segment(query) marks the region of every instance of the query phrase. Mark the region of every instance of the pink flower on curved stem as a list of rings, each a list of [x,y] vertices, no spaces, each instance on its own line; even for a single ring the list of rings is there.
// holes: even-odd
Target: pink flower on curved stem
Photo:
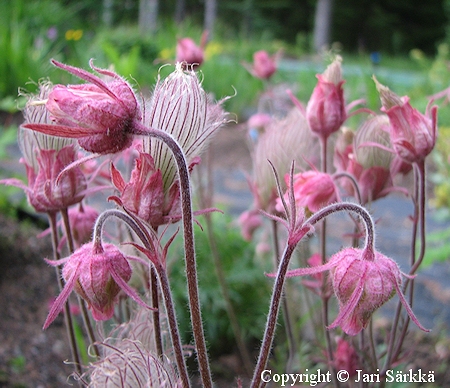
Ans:
[[[324,265],[307,268],[302,268],[288,271],[286,277],[310,275],[316,274],[327,270],[331,271],[332,286],[339,303],[339,312],[334,322],[329,325],[329,329],[340,326],[345,333],[352,336],[357,334],[366,327],[373,313],[397,293],[401,302],[412,320],[422,331],[429,331],[422,326],[412,311],[401,290],[402,282],[402,276],[410,277],[401,272],[398,266],[393,260],[374,250],[370,246],[363,249],[351,248],[346,248],[331,257],[329,261]],[[268,276],[274,277],[276,275],[272,274]]]
[[[54,65],[88,82],[87,84],[63,86],[58,84],[50,91],[46,104],[46,108],[50,113],[50,117],[56,125],[36,123],[29,123],[24,127],[50,135],[77,139],[81,147],[90,152],[103,154],[118,152],[130,146],[133,138],[133,122],[141,120],[141,112],[135,95],[130,85],[117,74],[111,71],[95,67],[90,60],[91,68],[103,76],[108,77],[107,81],[84,70],[52,60]]]
[[[121,290],[143,307],[151,309],[127,283],[131,278],[132,270],[127,258],[112,244],[98,244],[90,242],[77,249],[73,254],[64,259],[56,261],[46,260],[50,265],[57,266],[64,263],[62,274],[66,282],[62,291],[53,304],[43,327],[45,329],[50,325],[62,309],[73,289],[87,302],[95,320],[100,321],[106,320],[112,317],[114,312],[114,306],[117,301],[118,295]]]

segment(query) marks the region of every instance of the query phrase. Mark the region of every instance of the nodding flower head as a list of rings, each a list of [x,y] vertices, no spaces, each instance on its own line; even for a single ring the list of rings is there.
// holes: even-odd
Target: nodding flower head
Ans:
[[[81,202],[80,205],[75,207],[71,207],[68,212],[73,238],[76,244],[80,246],[90,241],[95,223],[99,215],[98,211],[94,208],[90,206],[84,205]]]
[[[418,110],[412,107],[409,102],[409,97],[405,96],[401,98],[391,91],[386,86],[382,85],[374,78],[380,97],[383,106],[382,109],[388,116],[391,124],[390,130],[390,134],[392,145],[396,154],[408,163],[415,163],[423,161],[428,154],[432,151],[436,143],[437,131],[437,107],[432,107],[430,111],[427,107],[426,115],[421,114]]]
[[[352,336],[357,334],[366,327],[373,313],[386,302],[396,293],[412,320],[421,330],[428,331],[419,322],[412,311],[401,290],[402,276],[409,276],[402,273],[394,261],[369,247],[361,249],[355,248],[346,248],[331,257],[326,264],[308,268],[302,268],[288,271],[286,277],[309,275],[319,273],[326,270],[330,270],[333,289],[339,303],[339,313],[335,320],[328,328],[334,328],[340,326],[345,333]],[[272,273],[271,277],[276,276]]]
[[[357,374],[357,370],[361,368],[358,355],[354,347],[346,340],[342,338],[338,338],[336,350],[334,354],[334,365],[337,370],[346,370],[351,378]]]
[[[52,60],[54,65],[88,82],[87,84],[65,86],[61,85],[54,86],[48,95],[46,107],[50,114],[50,118],[57,125],[50,125],[35,123],[26,124],[27,128],[51,135],[77,139],[81,147],[90,152],[103,154],[118,152],[130,146],[133,138],[133,122],[141,120],[141,112],[135,95],[131,87],[123,78],[111,71],[97,68],[90,63],[91,68],[103,76],[105,80],[84,70]]]
[[[181,63],[178,63],[174,72],[162,81],[158,81],[145,112],[144,123],[147,127],[159,129],[172,135],[181,147],[185,155],[188,164],[192,164],[195,159],[199,157],[202,151],[217,129],[226,122],[226,115],[222,108],[220,103],[213,103],[202,87],[196,73],[192,70],[184,70]],[[161,170],[165,193],[169,190],[176,178],[176,163],[169,148],[160,140],[144,137],[142,151],[151,155],[154,160],[155,168]]]
[[[270,79],[277,69],[277,64],[276,62],[277,58],[277,54],[271,57],[266,51],[262,50],[254,53],[253,56],[253,64],[250,70],[251,74],[258,78],[263,79]]]
[[[14,178],[2,180],[0,183],[19,187],[23,189],[27,195],[29,203],[34,207],[37,212],[52,212],[61,210],[81,201],[87,192],[87,184],[86,179],[80,168],[76,167],[60,174],[66,167],[77,160],[77,150],[73,139],[60,138],[32,131],[25,127],[31,122],[47,126],[52,126],[48,113],[41,101],[46,98],[52,86],[47,82],[39,85],[39,94],[35,96],[30,96],[24,110],[24,124],[20,125],[18,143],[23,156],[21,160],[25,166],[28,180],[28,185]]]
[[[120,197],[111,197],[127,210],[149,223],[154,229],[170,221],[170,216],[176,214],[180,213],[179,204],[179,189],[177,181],[171,187],[171,189],[165,194],[163,183],[161,170],[155,168],[155,164],[151,155],[140,152],[138,157],[135,162],[135,166],[131,173],[131,177],[128,183],[125,181],[120,173],[113,164],[111,167],[111,177],[114,185],[120,193]]]
[[[127,283],[131,278],[132,270],[127,258],[112,244],[98,244],[91,242],[82,246],[67,258],[57,261],[46,261],[52,265],[58,265],[64,263],[62,274],[66,283],[61,293],[55,301],[44,324],[44,329],[50,325],[62,309],[73,289],[87,302],[95,320],[100,321],[109,319],[113,316],[115,303],[117,302],[118,294],[122,290],[143,307],[151,308],[144,303],[133,289]]]
[[[343,87],[342,70],[341,66],[342,58],[338,56],[328,67],[323,74],[317,74],[318,82],[311,96],[306,108],[306,117],[311,130],[321,138],[326,139],[333,133],[337,131],[345,121],[347,117],[343,92]]]
[[[200,44],[198,47],[192,39],[187,37],[183,38],[177,40],[176,53],[176,61],[182,63],[186,68],[186,65],[192,67],[199,66],[203,63],[204,59],[204,51],[206,43],[208,36],[208,32],[204,31],[202,35]]]

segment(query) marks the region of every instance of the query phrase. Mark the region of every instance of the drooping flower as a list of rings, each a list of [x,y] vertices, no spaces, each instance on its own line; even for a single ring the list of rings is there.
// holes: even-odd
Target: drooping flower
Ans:
[[[150,128],[155,128],[166,132],[173,136],[183,150],[188,164],[192,164],[194,159],[198,158],[216,130],[226,122],[226,115],[221,106],[221,102],[213,103],[211,99],[203,89],[196,73],[192,70],[183,70],[181,63],[178,63],[174,72],[162,81],[158,81],[150,100],[145,110],[144,125]],[[175,161],[169,148],[161,141],[148,137],[144,137],[142,151],[153,156],[155,168],[161,171],[165,194],[174,183],[177,171]]]
[[[346,248],[332,256],[326,264],[308,268],[295,269],[287,272],[287,277],[310,275],[330,270],[334,293],[339,303],[339,312],[334,322],[329,325],[329,329],[340,326],[345,333],[352,336],[357,334],[366,327],[373,313],[386,302],[396,293],[411,319],[421,330],[428,331],[419,322],[412,311],[402,292],[402,276],[408,276],[402,272],[393,260],[367,246],[363,249],[353,248]],[[275,273],[268,276],[274,277]]]
[[[39,104],[40,100],[47,97],[52,85],[48,83],[42,83],[39,87],[39,95],[30,97],[24,110],[24,124],[20,126],[18,143],[23,156],[21,160],[25,166],[28,180],[28,185],[15,178],[1,180],[0,184],[13,185],[24,190],[30,203],[37,212],[54,212],[68,207],[81,201],[87,192],[87,185],[86,178],[78,166],[62,174],[61,173],[67,166],[77,160],[77,151],[73,139],[60,138],[32,131],[26,128],[29,122],[33,122],[48,126],[53,126],[48,116],[48,112],[43,105]]]
[[[192,39],[187,37],[183,38],[177,40],[176,53],[176,62],[180,62],[185,66],[187,65],[197,67],[203,63],[204,59],[204,51],[206,44],[208,36],[208,32],[204,31],[201,38],[200,44],[198,47]]]
[[[381,84],[374,78],[380,97],[382,104],[382,109],[388,116],[391,124],[390,133],[392,145],[396,154],[408,163],[418,163],[424,160],[427,155],[432,151],[435,145],[437,136],[437,107],[435,106],[430,109],[427,106],[427,111],[425,115],[421,113],[410,105],[409,98],[406,96],[400,97]]]
[[[168,223],[172,215],[176,220],[180,214],[179,204],[180,196],[177,181],[172,185],[169,191],[165,194],[163,183],[161,170],[156,169],[152,156],[146,153],[140,152],[131,175],[129,182],[125,182],[121,174],[112,163],[111,168],[111,178],[114,185],[119,191],[121,197],[111,197],[127,210],[131,212],[150,224],[155,229],[159,226]],[[194,159],[194,163],[199,162]]]
[[[71,255],[64,259],[56,261],[46,261],[51,265],[57,266],[64,263],[62,274],[66,282],[65,286],[53,304],[43,327],[45,329],[50,325],[59,313],[74,289],[87,303],[96,321],[106,320],[112,317],[114,312],[114,306],[117,301],[118,295],[121,290],[143,307],[151,308],[144,303],[138,295],[127,283],[131,278],[132,270],[127,258],[112,244],[101,244],[90,242],[80,247]]]
[[[262,79],[270,79],[277,69],[277,59],[278,55],[270,56],[266,51],[262,50],[254,53],[253,56],[253,64],[250,70],[251,74],[256,77]]]
[[[109,80],[106,81],[82,69],[74,67],[52,60],[54,65],[88,82],[87,84],[63,86],[57,85],[53,87],[47,98],[46,107],[50,114],[50,118],[56,125],[37,123],[29,123],[24,127],[50,135],[77,139],[81,147],[90,152],[103,154],[118,152],[130,146],[133,138],[133,122],[141,120],[141,111],[135,95],[131,87],[124,79],[114,72],[96,67],[90,62],[91,68]]]
[[[317,74],[318,82],[314,89],[306,108],[306,117],[311,131],[323,139],[327,139],[330,135],[338,130],[343,124],[347,117],[343,91],[343,85],[345,81],[342,78],[342,70],[341,66],[342,58],[338,56],[327,68],[323,74]]]
[[[293,186],[294,198],[297,206],[307,208],[312,212],[316,212],[322,207],[337,201],[338,197],[338,191],[331,175],[314,170],[310,170],[302,173],[295,174],[293,178]],[[286,202],[289,202],[289,183],[290,179],[289,174],[285,174],[285,180],[288,190],[284,196]],[[280,198],[278,199],[276,209],[281,212],[283,209]]]
[[[361,369],[357,352],[350,342],[342,338],[337,338],[337,345],[336,349],[334,353],[334,365],[337,370],[344,370],[348,372],[349,377],[352,377],[356,375],[358,369]]]

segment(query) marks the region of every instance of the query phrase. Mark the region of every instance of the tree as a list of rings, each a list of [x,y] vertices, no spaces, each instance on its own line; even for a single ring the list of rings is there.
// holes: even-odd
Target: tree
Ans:
[[[215,0],[205,0],[204,23],[204,29],[208,31],[209,33],[209,38],[210,40],[213,34],[214,26],[217,14],[217,1]]]
[[[159,0],[140,0],[139,5],[139,29],[142,34],[152,33],[156,31],[157,26],[158,10]]]
[[[314,24],[314,48],[316,52],[318,52],[330,44],[330,34],[331,28],[333,0],[318,0],[316,8]]]

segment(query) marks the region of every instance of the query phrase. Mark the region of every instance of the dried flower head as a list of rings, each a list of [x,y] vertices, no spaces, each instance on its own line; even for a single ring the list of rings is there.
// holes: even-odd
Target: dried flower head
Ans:
[[[172,135],[182,148],[188,163],[191,164],[195,158],[199,156],[216,130],[226,122],[225,114],[220,103],[213,103],[202,87],[196,73],[192,70],[183,70],[182,64],[178,63],[175,70],[163,81],[159,80],[156,86],[145,112],[144,122],[146,126],[164,131]],[[142,151],[153,156],[155,168],[161,171],[165,194],[175,181],[177,171],[175,161],[168,147],[162,141],[144,137]]]
[[[265,132],[260,135],[253,151],[253,161],[254,171],[253,190],[256,201],[256,207],[268,211],[275,206],[275,201],[278,195],[276,185],[273,176],[273,171],[268,161],[272,163],[276,171],[283,176],[288,172],[293,161],[295,161],[297,168],[307,167],[306,160],[313,162],[314,155],[317,150],[317,145],[309,129],[305,118],[298,109],[292,108],[288,115],[284,118],[280,120],[273,119],[267,126]]]

